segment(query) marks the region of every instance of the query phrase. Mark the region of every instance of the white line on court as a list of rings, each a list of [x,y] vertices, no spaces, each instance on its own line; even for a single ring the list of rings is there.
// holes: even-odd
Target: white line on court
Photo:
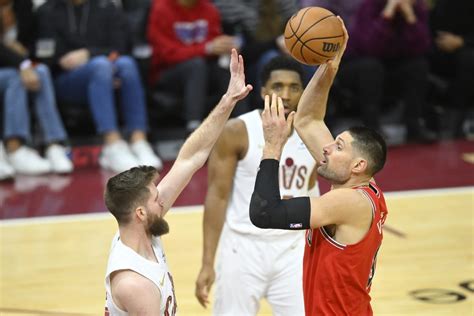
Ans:
[[[443,188],[433,189],[410,190],[404,191],[393,191],[384,193],[385,197],[390,198],[388,199],[401,198],[421,197],[423,196],[444,195],[463,194],[467,194],[469,193],[474,194],[474,186],[466,186],[464,187]]]
[[[55,223],[83,221],[98,221],[114,218],[109,212],[103,212],[101,213],[75,214],[69,215],[62,215],[27,218],[12,219],[0,220],[0,227],[30,225],[34,224]],[[435,189],[410,190],[406,191],[397,191],[384,193],[388,200],[393,199],[399,199],[416,197],[429,196],[451,195],[456,194],[467,194],[472,193],[474,198],[474,186],[468,186],[464,187],[445,188]],[[170,213],[178,213],[182,214],[186,213],[203,212],[203,205],[196,205],[191,206],[173,207],[170,211]]]
[[[98,221],[110,219],[113,219],[113,217],[110,213],[106,212],[102,212],[98,213],[72,214],[37,217],[29,218],[23,218],[0,220],[0,227],[30,225],[34,224],[55,223],[71,222],[80,221]],[[188,213],[199,212],[203,210],[203,205],[196,205],[192,206],[173,207],[168,213]]]

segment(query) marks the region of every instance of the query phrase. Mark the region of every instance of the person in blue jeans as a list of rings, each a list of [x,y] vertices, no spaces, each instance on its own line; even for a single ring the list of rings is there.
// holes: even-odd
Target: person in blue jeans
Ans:
[[[47,38],[50,44],[49,50],[50,56],[45,56],[44,51],[41,57],[48,57],[55,73],[55,83],[58,99],[88,104],[93,117],[97,132],[103,136],[104,144],[99,162],[102,167],[118,173],[138,165],[149,165],[162,169],[162,162],[155,154],[146,138],[147,126],[147,116],[144,90],[136,63],[133,58],[127,55],[127,42],[128,34],[124,25],[124,18],[119,10],[112,4],[99,1],[77,0],[62,0],[46,3],[39,11],[39,26],[40,40]],[[115,90],[118,89],[119,103],[126,133],[130,140],[129,144],[122,139],[116,109]]]
[[[62,173],[70,173],[73,169],[73,165],[66,152],[64,144],[68,138],[56,106],[53,85],[48,67],[41,64],[34,66],[30,60],[23,58],[10,48],[0,43],[0,93],[3,97],[2,101],[3,107],[3,136],[5,147],[0,143],[0,180],[10,179],[16,174],[38,175],[51,172]],[[31,141],[30,120],[30,113],[28,99],[28,93],[32,93],[35,115],[42,133],[42,137],[46,145],[45,158],[41,157],[38,152],[26,145]]]

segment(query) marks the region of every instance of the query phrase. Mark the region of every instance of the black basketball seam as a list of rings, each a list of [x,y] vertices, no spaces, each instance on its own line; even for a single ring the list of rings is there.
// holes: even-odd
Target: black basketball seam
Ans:
[[[293,35],[289,37],[295,36],[296,37],[296,41],[293,44],[290,50],[290,52],[292,52],[297,43],[300,42],[302,45],[300,53],[306,63],[306,60],[302,52],[303,47],[305,47],[309,49],[311,51],[317,54],[326,57],[330,57],[318,53],[306,46],[305,44],[298,35],[297,36],[295,29],[294,31],[291,22],[289,25],[291,30],[293,33]],[[324,17],[317,21],[309,27],[306,29],[307,30],[300,35],[302,36],[309,30],[317,24],[323,20],[333,16],[336,17],[334,16],[336,15],[332,14],[325,17]],[[303,17],[300,20],[300,24],[302,23]],[[304,12],[305,14],[309,9]]]
[[[290,52],[292,52],[296,44],[296,43],[301,42],[303,42],[300,39],[300,38],[293,29],[290,23],[290,27],[293,32],[293,34],[296,38],[296,40],[293,44],[290,50]]]
[[[328,39],[343,37],[344,37],[344,34],[340,34],[342,35],[332,36],[326,37],[322,37],[312,38],[306,41],[306,42],[309,41],[313,40]]]
[[[299,22],[299,24],[296,29],[297,30],[293,30],[292,23],[291,25],[291,20],[296,16],[297,16],[298,13],[296,13],[290,18],[288,22],[291,30],[293,31],[293,35],[287,38],[286,36],[285,39],[289,39],[294,35],[296,35],[296,31],[298,31],[300,26],[301,26],[303,19],[306,14],[311,8],[309,6],[302,14],[302,16]]]
[[[328,56],[320,53],[314,50],[307,46],[306,47],[306,42],[308,42],[312,40],[311,38],[310,40],[309,40],[305,42],[301,42],[302,44],[301,48],[300,49],[300,54],[303,58],[306,63],[307,63],[307,61],[304,54],[303,53],[303,48],[306,48],[312,52],[320,56],[327,57],[325,58],[330,58],[333,56]]]
[[[322,54],[316,51],[315,51],[309,47],[307,47],[307,46],[303,44],[302,48],[303,47],[305,47],[312,52],[321,56],[329,58],[331,58],[334,56],[330,56]]]
[[[334,16],[336,15],[333,14],[329,15],[325,17],[324,17],[317,21],[309,27],[300,35],[301,37],[313,27],[320,22],[330,17],[336,17]]]
[[[316,54],[325,57],[330,58],[333,56],[328,56],[320,53],[307,46],[306,43],[317,39],[325,39],[323,38],[311,38],[304,42],[295,34],[295,36],[297,39],[297,40],[294,44],[290,52],[292,52],[297,42],[300,42],[302,46],[301,46],[300,50],[300,54],[303,58],[305,62],[307,62],[305,57],[303,53],[303,48],[306,48],[312,52]],[[344,35],[343,33],[342,35],[331,37],[326,37],[329,38],[334,38],[343,37]]]
[[[326,57],[327,58],[331,58],[332,56],[323,55],[307,46],[306,43],[314,39],[336,38],[345,36],[344,35],[344,34],[337,36],[330,37],[316,38],[312,38],[304,42],[301,39],[296,33],[296,32],[293,28],[291,23],[289,23],[290,28],[293,33],[294,34],[287,38],[286,39],[292,38],[294,36],[296,37],[296,41],[293,44],[290,50],[291,54],[292,53],[294,48],[299,41],[301,43],[300,54],[305,62],[307,63],[307,61],[303,53],[303,48],[306,48],[312,52],[320,56]],[[313,27],[320,22],[330,17],[336,17],[334,16],[336,15],[332,14],[325,17],[324,17],[317,21],[309,27],[306,29],[307,30],[300,35],[302,36]],[[304,13],[302,17],[298,26],[298,28],[299,28],[303,20],[304,14],[311,8],[308,8]]]

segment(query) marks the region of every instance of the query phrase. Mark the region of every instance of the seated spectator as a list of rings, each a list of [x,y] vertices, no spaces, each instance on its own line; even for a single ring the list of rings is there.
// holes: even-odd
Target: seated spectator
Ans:
[[[430,59],[432,72],[447,80],[449,84],[448,91],[449,104],[447,107],[454,112],[455,117],[453,126],[455,127],[454,136],[468,136],[474,134],[474,91],[472,88],[474,80],[474,2],[470,0],[446,1],[448,0],[437,0],[431,14],[431,27],[434,37],[434,49]]]
[[[252,98],[256,105],[260,100],[259,90],[260,84],[258,75],[269,60],[279,54],[288,54],[284,41],[284,31],[286,23],[291,16],[298,11],[299,7],[297,0],[214,0],[214,3],[219,10],[222,17],[225,32],[242,38],[242,45],[241,52],[244,57],[248,67],[247,76],[250,81],[254,86],[254,90]],[[310,78],[315,69],[304,69],[311,74],[307,78]]]
[[[63,0],[59,1],[49,1],[40,8],[40,18],[39,29],[41,38],[51,41],[51,56],[45,56],[44,52],[39,56],[50,62],[55,73],[56,92],[61,101],[88,103],[93,117],[97,132],[103,135],[104,145],[99,162],[102,167],[118,173],[138,165],[150,165],[160,169],[162,165],[146,138],[147,126],[147,115],[144,91],[138,70],[134,59],[126,54],[127,32],[124,19],[120,12],[112,3],[105,1],[73,0]],[[124,121],[125,129],[130,139],[130,144],[124,141],[119,131],[118,116],[116,112],[115,88],[119,92],[121,115]]]
[[[381,116],[385,103],[401,100],[405,103],[405,120],[409,140],[430,141],[436,140],[436,135],[425,127],[423,119],[429,67],[423,55],[428,50],[429,42],[429,35],[427,31],[427,11],[420,1],[404,0],[357,0],[353,1],[335,0],[301,0],[301,6],[318,6],[323,7],[342,17],[348,30],[349,36],[348,46],[336,79],[336,87],[350,91],[354,97],[350,105],[360,109],[361,119],[365,125],[382,133],[381,124]],[[414,23],[408,21],[404,12],[405,7],[415,15],[419,15],[419,19]],[[391,91],[396,93],[392,98],[388,97]],[[413,48],[411,44],[412,40],[416,43]]]
[[[153,87],[170,91],[183,95],[184,115],[187,132],[191,132],[198,127],[201,121],[208,111],[206,99],[211,88],[214,95],[222,95],[225,91],[229,76],[228,64],[218,67],[217,56],[230,56],[231,48],[238,46],[233,36],[222,35],[221,22],[219,12],[209,0],[154,0],[150,14],[147,35],[153,50],[151,80]]]
[[[430,46],[430,37],[428,23],[428,10],[423,0],[363,0],[359,7],[353,23],[352,33],[350,39],[354,53],[360,56],[368,56],[377,58],[383,63],[385,87],[384,94],[394,93],[394,99],[403,101],[405,112],[404,122],[406,126],[408,140],[428,142],[436,140],[436,134],[427,128],[424,121],[428,81],[429,66],[425,55],[428,51]],[[375,107],[372,115],[379,116],[380,108]]]
[[[301,7],[316,6],[326,8],[343,19],[349,34],[349,41],[346,51],[339,67],[335,85],[336,91],[349,91],[352,96],[350,107],[359,109],[361,117],[355,118],[361,120],[365,126],[372,128],[382,133],[380,124],[379,109],[382,105],[384,76],[384,67],[380,59],[368,55],[364,56],[359,56],[354,54],[352,37],[355,17],[362,0],[355,0],[351,1],[341,0],[301,0]],[[336,109],[335,117],[330,119],[337,120],[343,109]]]
[[[31,0],[23,0],[9,1],[1,0],[0,5],[0,39],[0,92],[3,96],[3,137],[5,145],[5,150],[0,144],[0,180],[13,177],[15,173],[31,175],[38,175],[50,172],[63,173],[70,173],[73,169],[73,165],[66,152],[64,145],[67,140],[67,136],[60,117],[56,107],[53,85],[48,67],[42,64],[35,65],[29,58],[29,51],[30,43],[33,38],[32,4]],[[31,141],[30,119],[31,121],[28,99],[28,92],[32,95],[37,122],[43,134],[42,138],[46,145],[45,158],[41,157],[39,153],[26,145]]]
[[[139,68],[139,71],[143,82],[147,83],[149,80],[149,74],[151,63],[152,50],[147,38],[146,30],[148,23],[148,17],[150,12],[152,0],[121,0],[117,2],[117,6],[125,17],[129,34],[128,36],[129,40],[128,49],[136,61]],[[146,88],[145,92],[150,92]]]

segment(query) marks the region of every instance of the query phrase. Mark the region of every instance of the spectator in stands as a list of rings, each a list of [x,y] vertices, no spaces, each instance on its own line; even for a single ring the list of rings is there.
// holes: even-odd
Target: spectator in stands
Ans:
[[[207,111],[206,96],[210,94],[208,89],[212,88],[212,93],[219,95],[224,94],[229,77],[228,63],[219,68],[217,56],[230,57],[231,48],[238,47],[234,37],[222,34],[221,22],[219,12],[209,0],[154,0],[150,14],[148,29],[148,39],[153,49],[151,81],[156,88],[177,92],[183,95],[184,115],[187,122],[186,128],[189,133],[197,128]]]
[[[0,0],[0,94],[4,96],[1,102],[3,106],[3,135],[5,146],[0,145],[0,180],[13,177],[15,173],[33,175],[45,174],[51,171],[58,173],[70,173],[73,169],[73,165],[66,152],[64,145],[68,138],[56,106],[52,80],[47,66],[33,63],[29,56],[29,49],[33,43],[34,32],[31,0]],[[36,118],[42,133],[42,138],[46,144],[45,158],[41,157],[38,152],[27,146],[31,139],[28,93],[32,94]]]
[[[434,73],[448,80],[449,84],[449,108],[456,110],[454,126],[456,128],[455,135],[460,136],[474,134],[474,91],[472,88],[474,81],[474,2],[471,0],[459,0],[455,1],[437,0],[431,14],[431,27],[434,34],[434,51],[431,57],[431,68]]]
[[[343,19],[349,34],[349,42],[338,72],[334,89],[339,92],[345,90],[349,91],[354,97],[350,106],[360,109],[361,119],[365,126],[372,128],[382,133],[380,125],[379,108],[382,104],[384,76],[384,67],[382,63],[378,58],[367,55],[365,56],[357,56],[352,48],[352,35],[355,17],[362,0],[355,0],[351,1],[341,0],[301,0],[301,7],[316,6],[326,8]],[[336,112],[336,119],[340,113]]]
[[[58,97],[62,100],[73,102],[88,102],[98,133],[103,135],[104,145],[99,162],[102,167],[118,173],[138,165],[150,165],[160,169],[163,163],[155,154],[146,138],[147,124],[147,112],[144,91],[138,70],[134,59],[126,54],[127,32],[125,20],[120,11],[108,1],[74,0],[54,0],[46,3],[39,10],[39,25],[41,39],[49,38],[52,42],[52,56],[46,56],[42,52],[42,57],[48,57],[56,74],[56,88]],[[126,132],[130,137],[130,144],[124,141],[120,133],[114,91],[118,88],[121,112]]]
[[[244,57],[248,67],[247,74],[249,81],[254,85],[254,91],[252,96],[253,104],[259,104],[261,96],[259,95],[260,85],[258,75],[269,60],[279,54],[286,54],[288,52],[284,43],[284,37],[283,33],[288,19],[299,10],[298,0],[214,0],[214,3],[219,10],[222,17],[222,22],[226,33],[235,35],[241,38],[242,46],[241,52]],[[311,74],[315,71],[311,68]]]
[[[428,129],[424,123],[425,108],[428,83],[429,66],[425,55],[428,51],[431,43],[428,22],[428,10],[423,0],[363,0],[360,5],[354,20],[350,39],[354,53],[360,56],[369,56],[379,58],[383,63],[385,75],[385,87],[384,94],[395,93],[394,97],[403,101],[406,115],[404,120],[406,124],[408,140],[423,141],[434,141],[436,137],[435,133]],[[378,116],[378,108],[374,108],[374,115]]]
[[[382,133],[380,123],[382,108],[387,101],[384,97],[390,91],[395,91],[394,99],[404,101],[407,115],[406,119],[409,139],[424,141],[433,141],[437,136],[425,127],[423,120],[428,73],[428,65],[423,56],[429,46],[429,35],[427,31],[427,10],[419,0],[356,0],[352,1],[336,0],[301,0],[301,6],[318,6],[326,8],[343,18],[350,37],[345,55],[340,67],[335,86],[337,88],[349,90],[355,97],[352,105],[360,109],[361,118],[365,125],[377,130]],[[415,10],[420,17],[416,23],[407,22],[404,14],[403,7],[410,11]],[[410,45],[411,40],[419,44],[414,47],[405,47]],[[401,86],[394,85],[397,81],[402,83]],[[410,116],[414,111],[415,117]]]

